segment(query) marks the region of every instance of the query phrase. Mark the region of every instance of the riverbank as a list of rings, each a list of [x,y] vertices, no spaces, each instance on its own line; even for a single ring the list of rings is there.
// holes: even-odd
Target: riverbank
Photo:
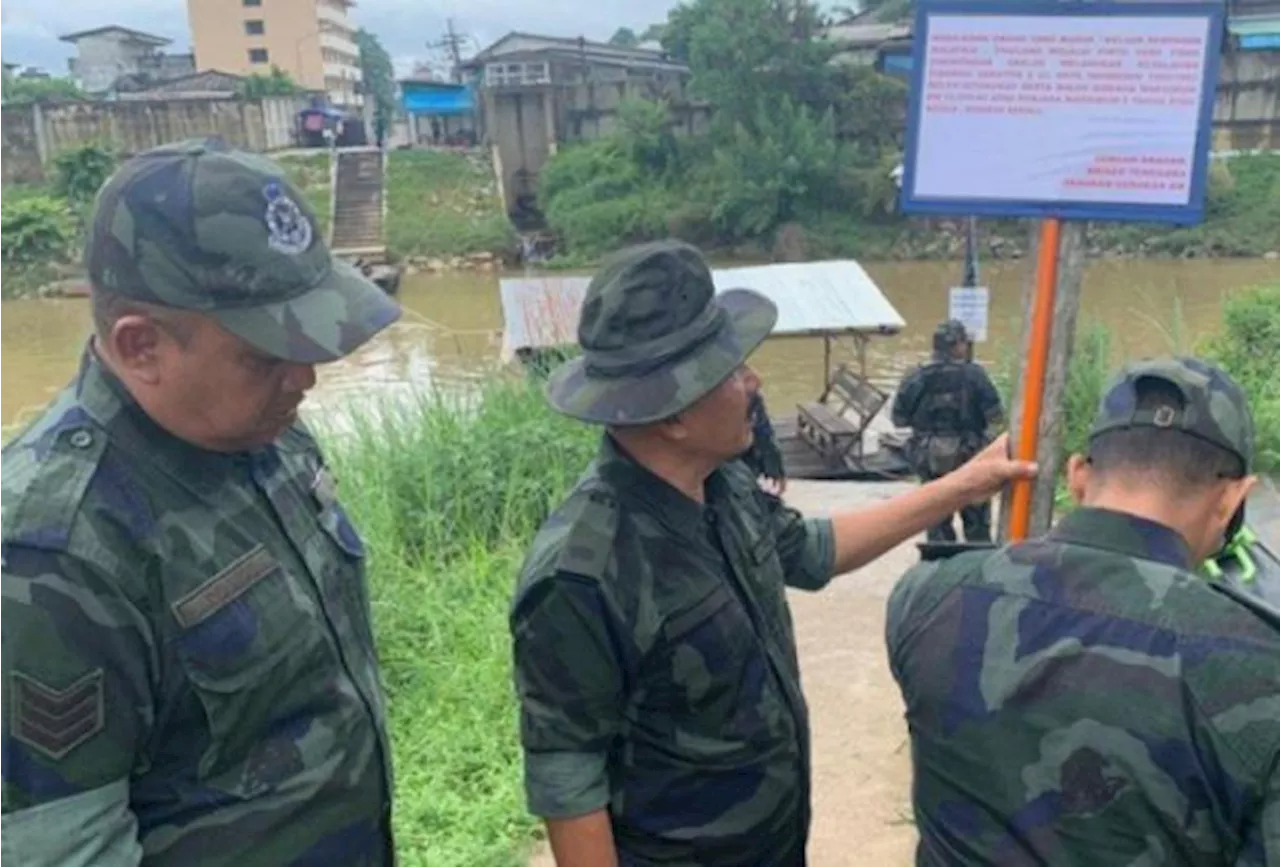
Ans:
[[[552,168],[552,197],[548,210],[553,228],[562,234],[563,248],[546,266],[551,269],[590,268],[614,246],[671,234],[693,241],[720,260],[793,261],[849,257],[864,261],[934,261],[963,257],[966,238],[964,220],[909,218],[893,213],[868,216],[847,205],[800,210],[793,219],[735,242],[725,241],[713,207],[695,204],[697,193],[671,177],[649,178],[631,167],[617,168],[617,160],[595,160],[586,151],[608,149],[593,142],[575,155],[572,146],[559,154],[561,173],[573,175],[573,182],[558,190]],[[1280,261],[1280,152],[1215,159],[1211,164],[1204,222],[1187,228],[1145,223],[1090,223],[1087,228],[1087,252],[1091,259],[1261,257]],[[989,260],[1022,259],[1034,226],[1027,220],[985,219],[978,222],[980,259]],[[620,199],[598,200],[582,192],[597,187],[611,191],[620,185],[629,192]],[[582,169],[572,166],[574,160],[590,164]]]
[[[386,188],[387,202],[385,235],[389,256],[414,271],[495,270],[516,260],[518,245],[516,232],[504,213],[489,158],[479,151],[471,153],[401,150],[388,153]],[[86,292],[81,261],[88,212],[85,201],[71,201],[56,174],[48,185],[7,185],[3,192],[3,261],[0,288],[4,298],[40,296],[54,298]],[[331,222],[331,156],[325,151],[310,153],[290,152],[276,160],[298,187],[315,213],[322,234],[327,235]],[[113,158],[89,181],[93,192],[114,166]]]
[[[615,226],[562,207],[552,210],[552,228],[559,230],[559,252],[541,266],[549,270],[591,269],[606,252],[627,243],[670,234],[692,240],[720,262],[796,261],[848,257],[864,262],[945,261],[964,255],[964,222],[950,219],[907,219],[900,216],[866,217],[847,207],[806,213],[754,239],[725,243],[684,204],[677,189],[658,195],[619,199],[617,207],[654,209],[628,216]],[[519,261],[519,240],[504,212],[489,158],[480,151],[468,153],[408,150],[388,154],[386,240],[391,258],[406,264],[406,272],[498,271]],[[1090,224],[1087,251],[1092,259],[1233,258],[1256,257],[1280,261],[1280,154],[1260,154],[1213,162],[1204,223],[1183,228],[1144,224]],[[3,269],[0,284],[5,298],[73,294],[84,289],[80,259],[84,238],[85,203],[73,203],[52,183],[46,187],[5,187],[3,202]],[[330,158],[327,153],[295,154],[280,156],[279,163],[302,190],[325,233],[330,223]],[[984,220],[979,223],[979,257],[986,262],[1023,258],[1032,226],[1022,220]],[[583,223],[592,226],[588,242],[574,227]],[[583,207],[598,210],[604,203],[590,200]]]

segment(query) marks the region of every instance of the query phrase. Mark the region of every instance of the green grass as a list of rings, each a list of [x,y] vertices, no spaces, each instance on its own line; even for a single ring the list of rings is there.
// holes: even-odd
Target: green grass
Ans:
[[[322,237],[327,237],[331,219],[330,195],[331,191],[331,175],[330,158],[327,151],[320,151],[313,154],[293,154],[280,157],[275,160],[284,170],[289,180],[299,188],[316,215]]]
[[[386,235],[389,252],[397,258],[412,256],[440,258],[482,252],[500,253],[512,249],[515,242],[514,229],[504,213],[492,168],[487,159],[444,152],[407,150],[391,152],[388,165],[388,213]]]
[[[1275,376],[1280,367],[1280,283],[1249,288],[1229,297],[1223,305],[1220,328],[1194,345],[1189,345],[1181,308],[1175,304],[1168,323],[1157,323],[1166,336],[1168,354],[1190,354],[1215,361],[1231,374],[1248,396],[1256,430],[1255,461],[1257,472],[1273,475],[1280,472],[1280,380]],[[1083,323],[1077,334],[1064,397],[1064,431],[1061,448],[1062,456],[1085,451],[1091,422],[1106,385],[1117,369],[1129,360],[1116,352],[1113,331],[1099,322]],[[1006,407],[1013,407],[1015,376],[1016,350],[1008,346],[992,375]],[[1063,510],[1071,507],[1061,478],[1058,485],[1057,506]]]
[[[389,153],[386,184],[388,197],[385,236],[390,255],[397,260],[412,257],[448,259],[483,252],[498,255],[515,248],[515,232],[503,210],[492,169],[486,158],[445,152],[402,150]],[[331,220],[329,157],[327,153],[303,156],[289,155],[278,160],[306,196],[326,232]]]
[[[595,432],[552,413],[532,385],[504,380],[489,386],[479,404],[470,406],[435,395],[423,395],[406,403],[370,405],[352,411],[351,431],[330,427],[321,432],[346,505],[364,538],[368,552],[376,632],[388,692],[397,788],[394,820],[401,864],[437,867],[480,867],[521,864],[538,828],[525,809],[506,616],[521,559],[538,526],[585,467],[595,449]]]

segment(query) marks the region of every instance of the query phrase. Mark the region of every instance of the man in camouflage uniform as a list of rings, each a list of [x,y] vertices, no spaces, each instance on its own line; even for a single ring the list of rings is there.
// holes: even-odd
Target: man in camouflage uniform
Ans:
[[[1004,442],[947,479],[869,508],[811,520],[770,500],[739,459],[752,442],[751,396],[760,382],[744,360],[769,335],[778,314],[769,299],[744,289],[715,294],[711,273],[695,248],[666,240],[625,250],[606,262],[585,293],[578,334],[583,354],[558,368],[547,383],[550,402],[564,414],[606,427],[597,459],[536,537],[520,575],[510,619],[529,807],[547,822],[551,846],[561,867],[628,865],[802,865],[809,820],[810,740],[785,586],[819,590],[834,576],[860,566],[967,502],[989,496],[1011,477],[1029,475],[1035,467],[1006,459]]]
[[[1197,576],[1196,566],[1217,549],[1250,489],[1254,434],[1246,396],[1222,371],[1197,360],[1165,358],[1130,365],[1109,385],[1095,419],[1086,456],[1072,455],[1068,465],[1068,486],[1080,505],[1044,537],[915,567],[894,587],[888,605],[887,640],[891,668],[903,692],[913,748],[915,813],[920,833],[917,863],[923,865],[1258,865],[1280,864],[1280,616],[1247,592]]]
[[[347,355],[397,318],[400,310],[377,287],[330,257],[306,202],[272,162],[209,141],[165,146],[128,161],[99,192],[86,250],[95,326],[75,380],[38,419],[3,450],[3,853],[26,866],[392,864],[390,753],[370,620],[362,543],[340,505],[316,443],[297,419],[297,407],[315,380],[314,365]]]
[[[904,378],[892,406],[893,424],[913,430],[908,450],[914,470],[922,481],[934,480],[951,472],[978,453],[990,439],[990,430],[1001,422],[1003,414],[1000,398],[985,370],[971,360],[971,342],[963,324],[955,319],[939,325],[933,337],[933,356],[929,363],[919,367]],[[989,501],[968,505],[960,510],[965,539],[970,542],[990,542],[991,507]],[[952,542],[956,540],[952,515],[947,515],[943,521],[928,530],[927,537],[930,542]]]

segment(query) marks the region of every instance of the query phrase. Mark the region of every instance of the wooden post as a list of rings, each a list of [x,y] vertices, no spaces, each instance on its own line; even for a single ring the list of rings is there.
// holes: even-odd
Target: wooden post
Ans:
[[[1051,337],[1044,378],[1036,456],[1041,471],[1031,488],[1026,536],[1043,534],[1052,524],[1054,497],[1061,468],[1059,458],[1064,427],[1063,407],[1078,317],[1086,256],[1085,243],[1085,225],[1080,222],[1065,222],[1061,231]],[[1024,379],[1028,370],[1023,364],[1019,369],[1009,413],[1012,442],[1018,442],[1023,418]],[[1023,291],[1023,327],[1020,343],[1020,358],[1027,358],[1031,344],[1030,316],[1036,289],[1035,275],[1033,270]],[[1011,492],[1007,489],[1001,498],[999,540],[1003,543],[1015,538],[1010,521],[1013,512]],[[1036,262],[1039,253],[1040,233],[1037,225],[1031,232],[1030,259]]]

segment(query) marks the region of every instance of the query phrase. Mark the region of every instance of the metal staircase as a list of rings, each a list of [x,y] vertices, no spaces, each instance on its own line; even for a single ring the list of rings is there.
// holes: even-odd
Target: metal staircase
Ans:
[[[336,148],[332,163],[330,248],[333,255],[350,260],[358,259],[368,263],[385,261],[386,245],[384,234],[385,210],[385,153],[377,147]]]

